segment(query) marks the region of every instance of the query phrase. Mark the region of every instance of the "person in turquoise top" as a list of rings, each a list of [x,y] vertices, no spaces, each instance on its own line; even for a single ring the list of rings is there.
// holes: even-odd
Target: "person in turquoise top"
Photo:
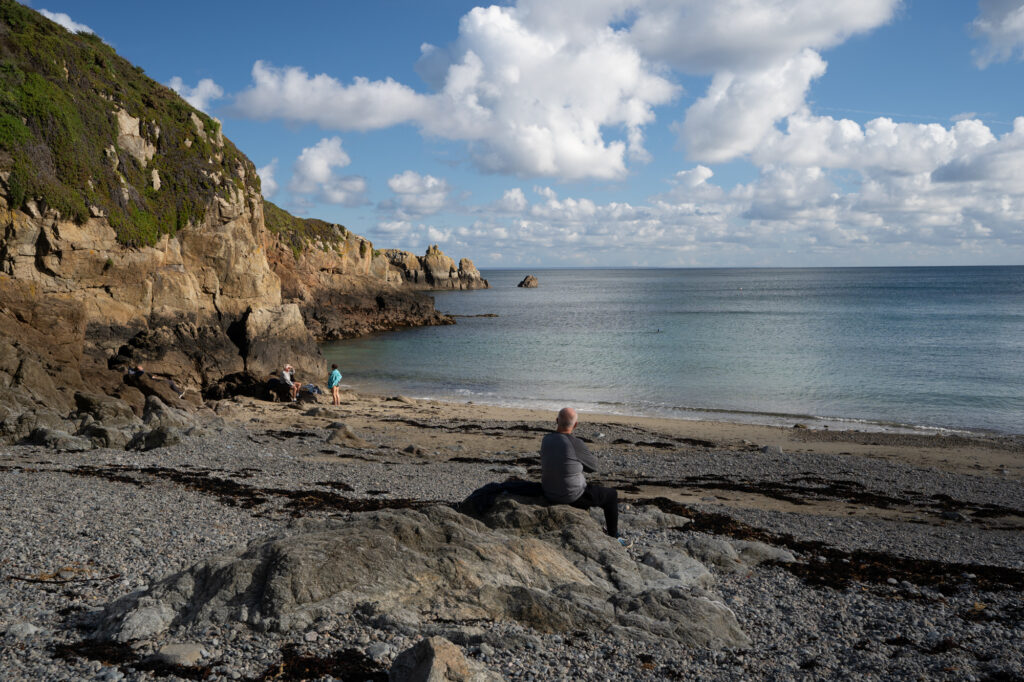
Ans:
[[[328,379],[328,386],[332,391],[332,405],[340,405],[340,382],[342,378],[342,375],[339,370],[337,364],[333,364],[331,372]]]

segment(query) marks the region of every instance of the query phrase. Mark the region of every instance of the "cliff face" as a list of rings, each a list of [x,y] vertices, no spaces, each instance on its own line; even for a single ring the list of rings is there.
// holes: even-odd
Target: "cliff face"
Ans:
[[[372,244],[336,225],[294,218],[261,198],[259,180],[252,163],[222,136],[218,122],[195,110],[168,89],[148,79],[94,36],[75,35],[11,0],[0,0],[0,213],[0,441],[19,438],[72,409],[78,391],[108,393],[142,405],[121,380],[123,367],[142,363],[149,372],[171,376],[184,388],[200,389],[243,369],[264,376],[290,361],[306,380],[318,380],[327,370],[316,341],[407,325],[446,323],[429,297],[408,290],[401,274],[373,252]]]
[[[435,311],[432,300],[417,291],[431,289],[475,289],[489,286],[468,258],[455,269],[454,261],[433,245],[422,258],[399,250],[376,251],[371,242],[339,225],[313,219],[301,219],[290,215],[269,202],[265,202],[270,238],[266,252],[273,271],[281,280],[282,299],[299,305],[311,331],[321,340],[332,340],[416,325],[451,324],[454,320]]]

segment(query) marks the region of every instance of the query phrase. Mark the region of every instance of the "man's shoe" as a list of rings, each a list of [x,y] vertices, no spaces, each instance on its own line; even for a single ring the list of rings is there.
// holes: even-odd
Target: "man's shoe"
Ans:
[[[634,544],[632,540],[624,537],[618,537],[617,539],[620,544],[625,548],[630,548]]]

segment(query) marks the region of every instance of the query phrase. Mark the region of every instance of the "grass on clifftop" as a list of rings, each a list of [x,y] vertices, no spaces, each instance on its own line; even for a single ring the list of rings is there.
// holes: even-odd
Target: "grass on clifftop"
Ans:
[[[105,213],[122,243],[133,246],[152,245],[164,234],[172,235],[188,224],[200,222],[209,203],[218,195],[227,197],[233,189],[259,188],[259,180],[250,161],[229,142],[215,143],[220,124],[205,114],[194,109],[170,89],[152,80],[92,34],[73,34],[13,0],[0,0],[0,173],[10,173],[6,180],[9,205],[17,209],[34,199],[79,223],[88,219],[91,205]],[[140,135],[156,147],[156,155],[144,166],[117,145],[119,107],[140,120]],[[207,135],[200,135],[192,119],[195,114],[202,123]],[[160,190],[153,189],[152,170],[159,173]]]
[[[309,246],[318,242],[325,248],[338,248],[339,244],[347,240],[349,233],[346,227],[317,219],[305,219],[294,216],[269,201],[263,200],[264,218],[266,228],[291,249],[296,259]]]

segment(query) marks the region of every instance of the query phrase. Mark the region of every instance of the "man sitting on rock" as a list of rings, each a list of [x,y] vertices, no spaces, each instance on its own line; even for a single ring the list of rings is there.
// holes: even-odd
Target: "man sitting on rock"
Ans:
[[[291,364],[287,364],[282,372],[282,380],[289,388],[291,402],[297,401],[301,385],[295,381],[295,371]]]
[[[127,373],[128,378],[135,381],[135,386],[141,380],[145,378],[147,374],[142,365],[138,365],[133,369],[129,369]],[[185,392],[176,384],[172,378],[168,377],[166,381],[169,385],[171,389],[180,399],[184,398]],[[158,381],[160,380],[157,376],[149,375],[151,379]]]
[[[601,507],[604,512],[607,534],[618,539],[623,546],[628,547],[633,543],[618,536],[618,515],[617,502],[618,494],[616,489],[589,484],[585,481],[584,472],[597,472],[597,461],[583,442],[571,434],[577,424],[577,412],[572,408],[566,407],[559,411],[556,421],[556,431],[548,434],[543,438],[540,449],[542,474],[542,487],[545,498],[550,502],[566,504],[579,508]]]

